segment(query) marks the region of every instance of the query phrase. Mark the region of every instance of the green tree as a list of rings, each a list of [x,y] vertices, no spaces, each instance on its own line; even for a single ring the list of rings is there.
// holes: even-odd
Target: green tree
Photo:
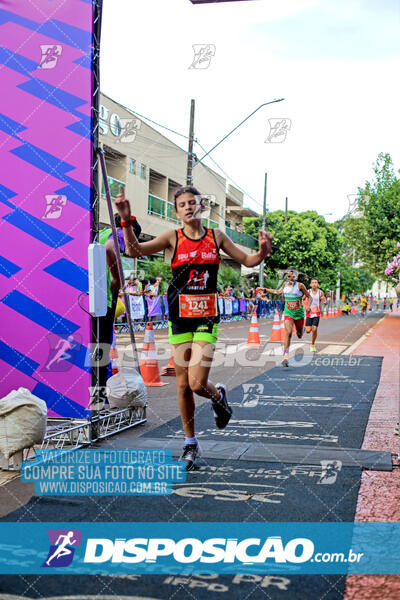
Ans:
[[[337,273],[337,264],[341,255],[342,242],[338,229],[332,224],[326,222],[324,218],[315,211],[306,211],[299,214],[289,210],[287,223],[284,222],[285,216],[283,211],[268,212],[266,229],[273,234],[274,239],[270,258],[266,262],[266,267],[265,271],[268,278],[273,279],[277,276],[278,271],[291,265],[295,266],[309,277],[318,276],[324,284],[332,289],[336,285]],[[261,218],[244,218],[244,231],[256,238],[261,225]]]
[[[360,294],[372,288],[375,278],[363,267],[358,266],[356,267],[344,262],[340,263],[341,292],[349,295],[350,293]]]
[[[358,210],[343,221],[343,229],[345,235],[355,250],[357,259],[361,261],[366,269],[379,279],[388,279],[384,272],[387,263],[396,252],[396,244],[400,239],[400,180],[395,174],[391,157],[389,153],[380,153],[374,166],[374,179],[370,182],[366,182],[364,186],[359,188],[360,198],[358,204]]]
[[[240,272],[236,270],[229,266],[224,265],[220,265],[218,272],[218,283],[221,288],[225,289],[230,286],[233,287],[238,287],[241,281]]]
[[[138,271],[143,270],[144,272],[144,279],[155,278],[159,276],[162,277],[161,288],[160,292],[163,294],[166,293],[166,283],[170,282],[172,278],[172,274],[170,265],[164,262],[161,258],[158,257],[153,259],[148,259],[145,261],[141,261],[139,266]]]

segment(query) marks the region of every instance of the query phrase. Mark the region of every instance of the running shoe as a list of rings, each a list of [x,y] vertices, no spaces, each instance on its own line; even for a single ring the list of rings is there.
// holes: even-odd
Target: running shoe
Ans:
[[[398,422],[394,429],[394,431],[395,435],[399,435],[399,424]]]
[[[316,351],[316,346],[314,345],[310,345],[310,352],[316,352],[317,350]]]
[[[289,367],[289,363],[287,358],[284,358],[281,364],[282,364],[283,367]]]
[[[218,401],[214,401],[211,405],[214,412],[214,416],[216,425],[219,429],[224,429],[228,423],[232,415],[232,409],[229,405],[227,401],[227,392],[225,384],[217,384],[216,387],[218,390],[222,392],[222,398]]]
[[[201,451],[200,445],[195,443],[196,444],[186,444],[183,448],[183,452],[179,460],[186,462],[186,471],[190,471],[194,470],[195,466],[195,462],[197,458],[201,456],[202,452]]]

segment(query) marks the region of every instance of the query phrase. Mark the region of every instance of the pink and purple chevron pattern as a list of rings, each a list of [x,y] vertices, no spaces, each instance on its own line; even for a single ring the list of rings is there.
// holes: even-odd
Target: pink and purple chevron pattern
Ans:
[[[91,318],[79,305],[80,294],[88,291],[87,250],[90,239],[92,212],[92,160],[93,36],[94,11],[93,0],[0,0],[0,188],[0,398],[22,386],[47,402],[49,417],[88,417],[89,387],[91,383],[91,368],[87,358],[91,335]]]

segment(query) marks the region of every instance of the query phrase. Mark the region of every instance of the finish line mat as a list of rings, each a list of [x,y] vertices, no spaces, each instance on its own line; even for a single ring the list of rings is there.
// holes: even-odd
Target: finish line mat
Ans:
[[[150,522],[165,521],[206,522],[211,520],[243,522],[248,521],[353,521],[362,469],[337,465],[333,472],[314,465],[299,465],[229,460],[203,461],[196,472],[188,474],[187,482],[173,485],[173,495],[165,497],[138,496],[124,497],[34,497],[24,507],[5,517],[3,521],[62,521],[64,528],[69,521],[139,521]],[[100,600],[146,600],[185,599],[190,600],[216,597],[237,599],[266,597],[270,600],[303,600],[307,598],[330,600],[340,600],[343,596],[346,578],[342,576],[308,575],[271,576],[251,575],[231,575],[187,576],[173,575],[165,576],[148,574],[141,576],[57,576],[0,576],[0,591],[44,600],[53,596],[77,600],[93,599]]]
[[[342,600],[345,584],[345,576],[322,575],[318,576],[292,576],[247,574],[233,575],[220,575],[216,574],[183,576],[177,575],[158,575],[82,576],[48,575],[44,577],[32,576],[9,576],[4,586],[5,577],[0,575],[0,593],[9,592],[2,596],[2,600],[51,600],[55,598],[73,600],[232,600]]]
[[[172,496],[163,497],[34,497],[25,506],[5,517],[3,521],[91,521],[169,521],[204,522],[216,520],[225,521],[354,521],[362,468],[343,466],[333,453],[330,469],[322,460],[320,465],[248,460],[204,458],[199,461],[198,469],[188,475],[186,483],[174,484]],[[359,356],[357,365],[351,365],[348,357],[343,358],[340,366],[315,365],[315,361],[304,367],[276,368],[229,392],[229,400],[234,410],[233,423],[225,430],[229,434],[224,441],[251,443],[252,447],[288,444],[294,446],[321,445],[325,449],[354,448],[360,447],[380,374],[381,358]],[[346,581],[344,576],[306,575],[192,575],[146,575],[94,576],[0,576],[0,592],[14,594],[9,600],[64,598],[76,600],[162,600],[166,599],[183,600],[214,598],[288,600],[342,600]],[[212,413],[208,405],[202,405],[195,414],[200,439],[222,442],[224,438],[214,426]],[[135,440],[135,446],[140,446],[140,440],[155,438],[182,441],[179,418],[177,418]]]
[[[379,381],[382,361],[381,357],[325,356],[316,356],[307,366],[276,367],[244,384],[228,391],[228,400],[233,410],[231,421],[225,430],[218,430],[215,425],[210,403],[206,403],[196,409],[196,434],[199,439],[235,442],[250,442],[255,445],[272,444],[314,445],[335,448],[361,448],[362,442],[371,407]],[[147,433],[143,437],[183,440],[183,433],[180,418],[176,418]]]

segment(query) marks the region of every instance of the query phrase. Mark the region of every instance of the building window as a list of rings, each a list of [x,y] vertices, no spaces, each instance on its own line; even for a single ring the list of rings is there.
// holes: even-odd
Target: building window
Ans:
[[[146,166],[142,164],[141,167],[141,177],[145,179],[146,177]]]
[[[135,159],[130,159],[129,166],[129,172],[133,174],[137,173],[136,172],[136,163]]]

